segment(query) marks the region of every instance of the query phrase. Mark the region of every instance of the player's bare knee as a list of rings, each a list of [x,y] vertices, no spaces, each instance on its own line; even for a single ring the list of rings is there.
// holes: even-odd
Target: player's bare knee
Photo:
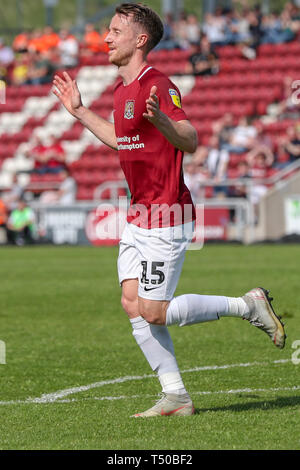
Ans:
[[[165,324],[164,315],[163,316],[163,311],[159,305],[154,306],[154,304],[143,303],[139,303],[139,313],[148,323],[152,324],[161,325]]]
[[[151,324],[162,325],[163,323],[161,316],[155,312],[147,312],[142,311],[140,314],[147,322]]]
[[[130,298],[123,294],[121,298],[121,304],[124,310],[129,317],[135,316],[137,313],[138,308],[137,303],[137,299],[134,299]]]

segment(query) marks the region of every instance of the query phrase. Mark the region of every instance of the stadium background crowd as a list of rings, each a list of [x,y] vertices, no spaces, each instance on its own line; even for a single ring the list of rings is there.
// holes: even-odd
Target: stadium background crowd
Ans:
[[[261,181],[300,157],[300,108],[291,99],[293,77],[286,76],[281,91],[281,95],[270,111],[277,120],[290,119],[291,123],[285,134],[273,139],[264,133],[264,127],[258,115],[252,118],[242,116],[238,119],[229,112],[214,122],[212,134],[208,140],[200,139],[196,154],[186,156],[184,168],[186,183],[195,199],[207,196],[203,183],[207,180],[215,181],[210,196],[221,197],[248,197],[255,206],[268,189]],[[183,50],[187,52],[187,60],[182,75],[190,74],[203,80],[220,73],[221,64],[219,57],[221,47],[230,46],[237,48],[245,61],[256,60],[259,46],[266,44],[280,44],[292,41],[300,41],[300,7],[298,2],[287,2],[280,14],[271,13],[263,15],[259,6],[248,9],[245,2],[244,8],[217,8],[214,14],[208,12],[200,23],[194,14],[183,13],[177,22],[169,14],[164,19],[164,36],[156,51]],[[108,26],[87,24],[83,35],[79,37],[65,27],[56,32],[51,26],[30,31],[24,31],[16,36],[11,44],[6,44],[0,39],[0,79],[9,86],[37,85],[51,83],[55,70],[70,69],[79,65],[85,60],[92,61],[95,56],[108,53],[105,38]],[[30,173],[38,175],[49,174],[57,175],[60,183],[58,188],[40,196],[40,203],[72,204],[76,199],[76,183],[69,173],[64,150],[54,136],[46,143],[37,138],[27,155],[35,163]],[[30,241],[34,240],[33,229],[28,231],[27,226],[33,227],[33,215],[28,213],[28,204],[22,203],[24,188],[18,188],[17,174],[13,186],[0,195],[0,225],[7,228],[10,241],[15,242],[23,238],[12,234],[21,232]],[[232,152],[239,158],[234,173],[230,172],[228,165]],[[241,182],[247,178],[257,180],[249,192]],[[239,184],[231,186],[222,184],[226,178],[239,178]],[[20,225],[20,211],[27,211],[27,222]],[[15,218],[19,222],[14,225]]]

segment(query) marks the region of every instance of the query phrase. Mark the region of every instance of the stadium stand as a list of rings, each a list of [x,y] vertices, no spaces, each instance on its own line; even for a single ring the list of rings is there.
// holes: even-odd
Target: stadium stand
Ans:
[[[191,44],[183,48],[161,49],[152,52],[149,57],[150,64],[164,71],[179,85],[183,95],[183,106],[189,118],[197,130],[199,137],[199,146],[208,149],[211,136],[221,132],[224,116],[230,115],[232,119],[231,134],[242,118],[248,118],[253,128],[258,121],[261,125],[260,135],[268,140],[269,149],[274,157],[271,164],[268,159],[256,157],[254,165],[248,154],[257,144],[257,131],[251,146],[235,151],[233,145],[220,144],[220,149],[228,149],[227,179],[238,178],[240,162],[249,164],[249,177],[268,177],[276,173],[292,160],[285,143],[290,128],[296,127],[300,117],[300,106],[294,104],[291,110],[285,102],[291,98],[287,96],[285,80],[289,76],[290,84],[299,77],[300,69],[299,55],[300,51],[299,21],[294,20],[288,42],[266,42],[266,30],[264,40],[253,48],[255,54],[248,58],[239,40],[213,45],[219,60],[219,71],[215,75],[202,77],[184,73],[191,54]],[[0,188],[5,191],[11,187],[15,173],[23,188],[37,197],[44,191],[59,186],[58,174],[38,174],[33,172],[35,164],[32,150],[38,137],[46,145],[52,135],[62,147],[66,156],[66,164],[77,185],[77,200],[93,200],[96,187],[106,181],[120,181],[124,178],[118,162],[117,153],[103,145],[77,122],[60,106],[51,90],[51,83],[22,84],[18,85],[9,82],[11,67],[6,77],[6,104],[0,104]],[[77,65],[68,69],[71,76],[76,79],[86,105],[105,118],[111,119],[112,103],[112,94],[117,78],[117,69],[109,65],[106,52],[86,52],[86,47],[80,47]],[[25,54],[37,43],[41,44],[41,34],[38,30],[28,44],[23,32],[13,45],[16,54],[18,43]],[[46,32],[54,40],[48,47],[54,51],[60,37],[51,31]],[[202,172],[203,163],[194,162],[193,171],[196,175]],[[212,197],[214,192],[208,183],[204,197]],[[58,63],[56,73],[62,73]],[[87,30],[94,33],[93,27],[89,26]],[[202,173],[201,184],[206,184]],[[205,173],[208,180],[214,176]],[[188,156],[188,161],[194,160],[192,156]],[[103,34],[101,38],[103,49]]]

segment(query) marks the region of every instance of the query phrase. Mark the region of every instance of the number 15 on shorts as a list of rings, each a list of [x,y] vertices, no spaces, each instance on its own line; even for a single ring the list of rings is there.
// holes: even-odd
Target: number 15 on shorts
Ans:
[[[155,289],[161,285],[165,281],[164,267],[165,263],[158,261],[141,261],[142,270],[141,274],[140,283],[144,286],[144,290],[147,291]]]

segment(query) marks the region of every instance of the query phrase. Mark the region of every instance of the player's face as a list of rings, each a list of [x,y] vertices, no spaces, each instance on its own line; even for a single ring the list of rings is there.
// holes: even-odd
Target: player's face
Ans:
[[[138,31],[136,25],[131,21],[130,17],[125,17],[124,15],[120,15],[116,14],[112,19],[110,25],[108,34],[105,40],[109,47],[109,61],[119,67],[122,66],[127,65],[134,54],[136,50],[137,41],[138,35]]]

